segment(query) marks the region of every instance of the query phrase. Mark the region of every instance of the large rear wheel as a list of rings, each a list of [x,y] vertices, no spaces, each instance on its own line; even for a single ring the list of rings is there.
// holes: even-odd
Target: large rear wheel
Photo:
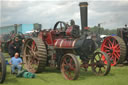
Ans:
[[[6,66],[5,59],[1,52],[0,53],[0,83],[3,83],[5,79],[6,75]]]
[[[76,55],[68,53],[69,54],[65,54],[62,58],[61,65],[61,69],[62,75],[66,78],[64,79],[71,80],[75,80],[79,77],[80,69],[80,65],[78,59],[77,60]]]
[[[113,66],[119,63],[123,63],[124,59],[125,61],[126,53],[126,47],[125,43],[123,39],[117,36],[110,36],[106,38],[105,38],[101,46],[101,51],[105,52],[106,53],[110,56],[111,65]]]
[[[43,41],[37,38],[30,38],[26,40],[24,45],[23,52],[23,58],[25,65],[25,67],[28,71],[33,73],[38,72],[42,72],[44,69],[46,65],[47,58],[47,54],[46,47]]]

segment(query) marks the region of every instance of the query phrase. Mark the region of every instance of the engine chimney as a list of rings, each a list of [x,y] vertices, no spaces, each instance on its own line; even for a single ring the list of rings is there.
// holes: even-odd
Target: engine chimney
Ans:
[[[88,3],[86,2],[81,2],[79,3],[80,9],[81,21],[82,33],[81,31],[82,34],[86,31],[88,30]]]
[[[17,34],[17,30],[18,26],[17,24],[14,24],[14,30],[15,34]]]

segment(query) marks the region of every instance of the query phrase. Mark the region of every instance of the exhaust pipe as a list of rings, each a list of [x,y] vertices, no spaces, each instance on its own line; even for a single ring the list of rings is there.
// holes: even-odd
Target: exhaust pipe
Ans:
[[[14,30],[15,34],[17,34],[18,24],[14,24]]]
[[[80,2],[79,4],[80,8],[81,22],[81,26],[82,28],[81,33],[84,34],[84,32],[88,30],[88,3],[86,2]]]

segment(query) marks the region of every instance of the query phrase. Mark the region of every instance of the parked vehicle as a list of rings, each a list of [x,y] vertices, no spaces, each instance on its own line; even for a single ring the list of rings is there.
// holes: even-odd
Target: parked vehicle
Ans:
[[[39,33],[37,38],[28,38],[25,42],[23,50],[23,55],[24,55],[23,59],[25,64],[25,68],[30,72],[34,72],[32,73],[38,72],[42,72],[46,66],[48,66],[60,69],[65,79],[70,80],[74,80],[78,78],[79,76],[80,71],[80,67],[86,68],[84,69],[87,70],[88,66],[91,66],[93,72],[97,75],[107,75],[109,72],[111,67],[110,65],[110,61],[109,56],[105,53],[100,51],[98,52],[94,52],[96,49],[96,45],[93,39],[93,36],[89,34],[88,30],[87,19],[87,9],[88,3],[86,2],[82,2],[80,3],[81,17],[82,31],[80,31],[79,26],[75,24],[75,23],[72,19],[70,25],[62,21],[58,21],[54,26],[53,29],[45,30],[41,30]],[[80,60],[82,61],[82,64],[80,64],[77,56],[80,56]]]

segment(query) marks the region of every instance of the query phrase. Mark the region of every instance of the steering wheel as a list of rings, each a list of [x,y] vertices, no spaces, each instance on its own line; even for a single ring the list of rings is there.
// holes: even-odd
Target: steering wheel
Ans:
[[[67,24],[64,22],[63,21],[59,21],[54,25],[54,30],[58,30],[59,32],[65,32],[67,28]],[[60,26],[60,27],[59,26]],[[59,27],[59,28],[58,27]]]

